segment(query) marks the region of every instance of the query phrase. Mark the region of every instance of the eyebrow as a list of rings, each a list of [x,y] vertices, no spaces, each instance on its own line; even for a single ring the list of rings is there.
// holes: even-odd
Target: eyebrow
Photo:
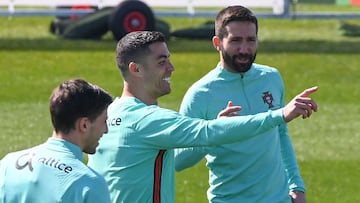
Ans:
[[[170,54],[166,55],[164,54],[162,54],[158,56],[157,59],[161,59],[165,58],[166,59],[170,57]]]

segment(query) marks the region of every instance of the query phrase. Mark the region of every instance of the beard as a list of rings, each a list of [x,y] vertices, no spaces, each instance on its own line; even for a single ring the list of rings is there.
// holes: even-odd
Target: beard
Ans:
[[[231,55],[224,51],[221,53],[223,58],[224,62],[230,69],[239,73],[244,73],[248,71],[251,67],[256,58],[256,53],[254,54],[239,54],[231,56]],[[242,60],[246,59],[249,61],[245,63],[241,63],[237,62],[237,59],[241,59]]]

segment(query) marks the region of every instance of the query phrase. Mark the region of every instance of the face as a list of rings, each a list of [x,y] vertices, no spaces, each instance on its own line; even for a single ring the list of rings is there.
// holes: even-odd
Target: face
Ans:
[[[107,116],[107,111],[106,109],[92,122],[89,121],[89,123],[90,127],[85,141],[84,140],[85,143],[83,151],[86,153],[90,154],[94,154],[96,151],[96,147],[97,147],[99,143],[99,139],[101,138],[103,134],[107,133],[108,130],[106,122]]]
[[[228,36],[221,41],[219,40],[219,46],[221,56],[221,60],[223,64],[224,68],[232,72],[236,72],[243,73],[249,70],[256,57],[257,47],[258,43],[255,24],[250,22],[234,21],[229,23],[226,27],[228,32]]]
[[[161,42],[156,42],[149,46],[151,53],[146,58],[143,78],[144,80],[144,87],[152,98],[156,99],[171,92],[170,81],[171,74],[175,70],[169,59],[170,55],[169,51],[165,43]]]

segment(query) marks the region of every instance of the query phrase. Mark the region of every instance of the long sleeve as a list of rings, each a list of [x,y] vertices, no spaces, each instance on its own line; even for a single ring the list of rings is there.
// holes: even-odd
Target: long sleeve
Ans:
[[[189,168],[195,165],[202,160],[207,153],[207,147],[192,147],[188,148],[183,148],[175,149],[175,170],[177,171],[181,171],[185,169]]]
[[[284,166],[288,179],[289,190],[292,191],[296,190],[297,191],[301,191],[305,192],[305,184],[300,174],[300,173],[295,153],[291,140],[288,130],[288,126],[287,124],[283,124],[279,126],[279,130],[280,146],[281,154]],[[282,82],[281,90],[282,94],[281,95],[281,106],[282,106],[286,105],[285,104],[284,86]]]
[[[186,117],[182,116],[175,112],[161,108],[157,108],[141,117],[142,122],[135,122],[134,129],[141,129],[143,141],[155,146],[153,147],[166,149],[175,148],[201,146],[209,146],[243,141],[259,135],[285,122],[282,115],[282,109],[274,110],[275,111],[270,110],[266,112],[253,115],[233,117],[227,117],[208,121]]]
[[[280,139],[281,152],[282,158],[285,168],[286,173],[288,178],[288,182],[290,191],[301,191],[305,192],[305,185],[303,180],[301,176],[300,175],[299,169],[294,150],[289,136],[287,126],[288,125],[284,124],[279,127]]]

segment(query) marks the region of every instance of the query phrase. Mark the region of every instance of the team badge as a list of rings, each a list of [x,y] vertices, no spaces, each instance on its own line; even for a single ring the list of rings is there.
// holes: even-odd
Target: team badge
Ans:
[[[263,92],[263,98],[262,96],[264,103],[268,104],[269,109],[275,106],[272,104],[273,100],[273,97],[271,93],[268,92],[270,91],[265,91],[267,92]]]

